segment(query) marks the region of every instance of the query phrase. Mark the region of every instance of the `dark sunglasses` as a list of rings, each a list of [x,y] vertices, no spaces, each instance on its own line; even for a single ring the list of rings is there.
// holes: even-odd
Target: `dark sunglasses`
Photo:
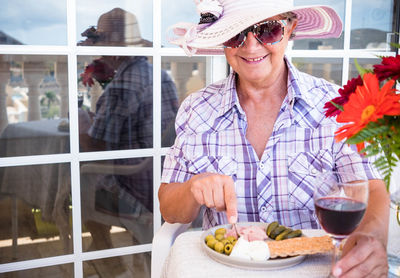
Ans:
[[[281,20],[277,21],[276,20],[272,21],[267,21],[261,22],[247,28],[229,40],[223,43],[224,48],[237,48],[243,45],[246,39],[248,32],[252,32],[254,36],[261,44],[266,45],[272,45],[278,43],[283,39],[284,33],[284,26],[287,26],[286,20]]]

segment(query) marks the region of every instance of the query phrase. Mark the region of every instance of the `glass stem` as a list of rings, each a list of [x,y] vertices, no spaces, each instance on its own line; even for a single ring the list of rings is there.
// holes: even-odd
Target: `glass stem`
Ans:
[[[332,259],[332,268],[334,267],[339,260],[341,256],[341,250],[340,246],[342,241],[342,239],[334,238],[332,240],[334,245],[334,249]]]
[[[400,225],[400,205],[397,205],[396,214],[397,218],[396,216],[398,224]]]

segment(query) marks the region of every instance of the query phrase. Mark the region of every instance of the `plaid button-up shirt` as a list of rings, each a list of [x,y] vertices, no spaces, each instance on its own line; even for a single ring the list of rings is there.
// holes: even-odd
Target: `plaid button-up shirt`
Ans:
[[[371,167],[371,161],[361,157],[354,148],[342,143],[335,143],[334,133],[339,126],[334,119],[325,117],[323,107],[326,102],[336,96],[339,87],[326,81],[298,71],[287,59],[288,70],[287,95],[283,102],[271,135],[260,160],[246,137],[247,120],[246,115],[238,100],[235,82],[236,74],[232,73],[225,79],[189,96],[182,104],[178,112],[176,123],[177,138],[165,159],[162,182],[166,183],[186,181],[196,174],[204,172],[212,172],[233,176],[238,204],[238,222],[271,222],[276,220],[284,225],[295,228],[320,228],[314,210],[313,193],[316,175],[324,170],[335,169],[341,171],[349,170],[364,171],[369,179],[380,178],[379,173]],[[226,213],[207,208],[203,218],[203,229],[227,223]]]

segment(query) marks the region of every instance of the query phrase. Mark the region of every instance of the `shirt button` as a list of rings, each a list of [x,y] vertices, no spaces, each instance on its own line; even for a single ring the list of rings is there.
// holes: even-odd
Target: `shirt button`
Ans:
[[[312,170],[311,168],[311,174],[315,175],[316,173],[317,175],[317,171],[314,167]]]
[[[262,212],[266,212],[267,210],[268,209],[264,206],[262,206],[261,209]]]
[[[265,167],[263,163],[260,163],[260,169],[264,169],[264,167]]]

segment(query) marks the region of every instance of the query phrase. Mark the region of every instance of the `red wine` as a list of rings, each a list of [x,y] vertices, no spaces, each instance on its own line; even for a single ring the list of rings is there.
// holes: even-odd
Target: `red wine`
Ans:
[[[359,202],[355,201],[351,199],[339,197],[325,197],[317,200],[315,204],[316,209],[316,213],[321,225],[325,231],[333,235],[348,235],[354,231],[357,227],[361,221],[366,210],[366,204]]]

